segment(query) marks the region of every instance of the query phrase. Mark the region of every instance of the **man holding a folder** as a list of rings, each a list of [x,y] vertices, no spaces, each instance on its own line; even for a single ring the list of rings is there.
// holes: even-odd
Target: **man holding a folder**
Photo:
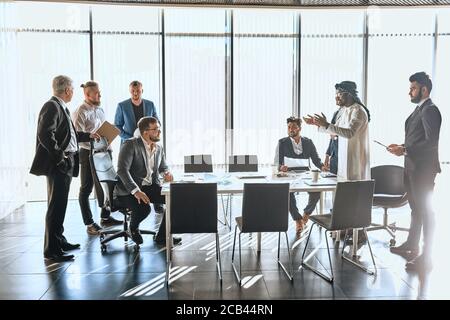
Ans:
[[[100,100],[101,96],[98,83],[93,81],[89,81],[80,86],[83,88],[85,99],[82,105],[78,107],[73,116],[75,125],[77,130],[88,132],[95,132],[102,124],[105,120],[105,115],[104,111],[100,106]],[[94,221],[89,202],[89,197],[93,189],[94,181],[89,160],[90,148],[90,144],[86,142],[80,144],[80,181],[81,183],[79,195],[79,202],[84,224],[87,226],[87,233],[91,235],[97,235],[102,228]],[[124,222],[117,220],[110,216],[111,212],[102,207],[101,214],[101,226],[121,225]],[[101,187],[95,183],[96,189]]]

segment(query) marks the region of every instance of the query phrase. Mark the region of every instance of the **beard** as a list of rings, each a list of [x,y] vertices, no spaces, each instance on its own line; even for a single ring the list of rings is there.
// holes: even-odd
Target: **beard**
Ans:
[[[288,136],[289,134],[289,137],[293,138],[297,136],[297,133],[295,132],[289,132]]]
[[[88,101],[87,101],[90,105],[95,106],[100,106],[101,104],[100,100],[90,100]]]
[[[411,102],[414,103],[418,103],[422,100],[422,96],[423,98],[422,92],[420,88],[418,95],[415,97],[411,97]]]
[[[150,140],[153,142],[159,142],[160,141],[160,137],[150,137]]]

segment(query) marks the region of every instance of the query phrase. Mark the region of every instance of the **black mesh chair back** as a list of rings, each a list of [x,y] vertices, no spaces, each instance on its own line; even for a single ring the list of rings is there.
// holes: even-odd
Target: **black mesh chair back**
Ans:
[[[184,156],[184,172],[187,173],[208,173],[213,172],[212,160],[212,156],[210,155],[190,155],[188,156]]]
[[[256,155],[232,155],[234,156],[229,156],[228,168],[228,172],[257,172],[258,170],[258,160]]]
[[[335,195],[331,220],[331,225],[329,230],[342,230],[354,228],[363,228],[368,227],[371,223],[371,214],[373,197],[375,184],[375,180],[362,180],[358,181],[338,182]]]
[[[384,165],[371,168],[371,177],[376,181],[374,195],[380,194],[391,195],[396,195],[403,196],[406,192],[404,185],[404,168],[399,166],[389,165]]]
[[[232,266],[236,277],[240,285],[242,284],[242,272],[241,237],[242,233],[261,232],[278,232],[277,262],[291,281],[293,281],[293,270],[287,232],[288,228],[289,202],[289,183],[245,183],[243,193],[242,217],[236,217],[236,225],[235,229],[232,253]],[[289,262],[288,269],[284,266],[280,259],[281,248],[280,243],[282,231],[285,236]],[[238,233],[239,255],[239,272],[234,262],[234,258],[236,239]]]
[[[216,261],[217,268],[221,286],[222,284],[222,273],[220,251],[220,245],[217,224],[217,183],[170,183],[170,225],[172,234],[183,233],[215,233]],[[169,286],[170,275],[172,262],[170,254],[166,274],[166,282]]]
[[[343,259],[362,269],[372,275],[376,274],[376,266],[366,229],[371,223],[371,215],[372,203],[375,185],[375,180],[362,180],[358,181],[337,182],[332,212],[331,214],[317,215],[309,218],[313,223],[310,229],[303,252],[301,266],[309,269],[321,277],[330,282],[334,282],[334,276],[328,239],[327,232],[339,230],[347,230],[341,254]],[[349,229],[359,229],[362,228],[367,241],[373,266],[373,270],[369,270],[366,266],[345,256],[344,253],[345,245]],[[314,257],[317,250],[313,250],[313,253],[305,257],[313,228],[317,224],[325,234],[324,238],[326,242],[328,255],[329,269],[318,269],[307,262]]]
[[[244,186],[242,212],[242,233],[253,232],[285,232],[288,228],[289,202],[289,183],[245,183]]]
[[[380,207],[384,209],[383,222],[382,224],[376,223],[372,223],[372,227],[368,228],[367,231],[373,231],[383,229],[387,231],[391,235],[390,244],[391,246],[395,246],[396,242],[395,232],[399,230],[402,231],[409,231],[409,229],[404,227],[398,227],[395,222],[389,222],[388,215],[388,209],[402,207],[408,203],[408,197],[404,183],[404,168],[399,166],[391,165],[383,165],[371,168],[371,175],[375,182],[375,189],[373,203],[373,207]]]
[[[217,183],[173,183],[170,185],[171,203],[171,233],[217,233],[217,212],[218,208],[217,201]]]

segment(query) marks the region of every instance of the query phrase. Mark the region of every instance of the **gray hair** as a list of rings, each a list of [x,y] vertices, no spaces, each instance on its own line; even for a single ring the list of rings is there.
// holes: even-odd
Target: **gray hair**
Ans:
[[[61,75],[54,77],[52,84],[53,92],[55,95],[59,95],[64,93],[66,89],[67,88],[72,86],[72,79],[67,76]]]

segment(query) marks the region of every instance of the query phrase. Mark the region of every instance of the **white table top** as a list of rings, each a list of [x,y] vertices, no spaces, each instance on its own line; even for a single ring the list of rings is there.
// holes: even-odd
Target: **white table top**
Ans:
[[[284,177],[280,177],[262,172],[257,173],[198,173],[184,174],[185,173],[174,174],[174,183],[192,182],[199,183],[217,183],[217,188],[218,194],[242,193],[244,183],[290,183],[290,192],[311,192],[332,191],[336,189],[336,185],[337,179],[330,177],[327,178],[319,177],[319,183],[325,183],[325,185],[309,185],[304,182],[312,182],[309,173],[303,173],[299,174],[295,173],[289,173]],[[162,195],[170,195],[170,183],[164,183],[161,191]],[[265,177],[257,178],[237,178],[246,175],[250,176],[255,175]]]

